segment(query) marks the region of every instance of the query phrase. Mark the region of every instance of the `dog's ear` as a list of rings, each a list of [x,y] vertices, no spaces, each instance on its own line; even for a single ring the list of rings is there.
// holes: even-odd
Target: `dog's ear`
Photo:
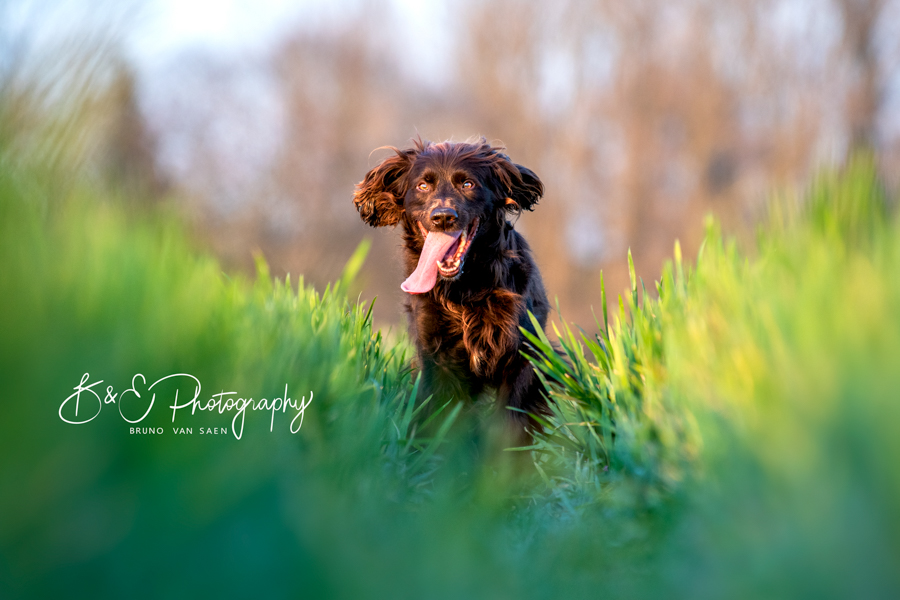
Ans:
[[[531,170],[523,166],[513,163],[507,156],[498,153],[493,166],[494,174],[499,183],[498,187],[503,199],[504,207],[510,212],[518,212],[522,210],[532,211],[543,194],[544,189],[540,178]]]
[[[406,175],[412,165],[416,150],[401,150],[391,147],[396,154],[387,158],[367,173],[362,181],[356,185],[353,201],[362,219],[372,227],[391,226],[398,223],[404,210],[403,200],[406,190]]]
[[[511,198],[510,199],[520,207],[520,209],[532,211],[542,196],[544,191],[544,187],[540,179],[534,172],[527,168],[517,164],[512,165],[518,170],[520,177],[519,181],[514,181]]]

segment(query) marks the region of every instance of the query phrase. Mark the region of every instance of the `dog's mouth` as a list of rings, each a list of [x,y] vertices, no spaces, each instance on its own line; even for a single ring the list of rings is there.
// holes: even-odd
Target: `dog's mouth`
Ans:
[[[467,229],[450,232],[427,231],[421,224],[417,222],[425,241],[415,270],[400,287],[404,292],[415,294],[424,293],[432,289],[436,283],[438,275],[446,279],[453,279],[461,273],[464,262],[478,228],[477,218]]]
[[[466,255],[478,226],[477,218],[467,230],[462,230],[449,235],[457,238],[454,242],[450,244],[442,259],[436,261],[438,271],[443,278],[452,278],[457,276],[460,272]],[[429,233],[419,222],[419,226],[427,243]]]

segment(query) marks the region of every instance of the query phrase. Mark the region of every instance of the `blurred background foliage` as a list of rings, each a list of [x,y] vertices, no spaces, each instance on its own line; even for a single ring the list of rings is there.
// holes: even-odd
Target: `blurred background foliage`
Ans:
[[[703,238],[702,216],[713,211],[731,232],[751,235],[772,189],[801,189],[819,164],[839,164],[855,146],[873,147],[885,183],[896,190],[900,166],[900,3],[895,0],[680,0],[676,2],[543,1],[429,2],[339,0],[325,3],[308,0],[289,10],[283,4],[134,1],[94,5],[73,0],[31,1],[5,3],[3,85],[8,98],[24,98],[15,122],[47,127],[46,104],[62,101],[60,90],[78,90],[79,102],[64,105],[97,125],[82,131],[64,151],[100,159],[91,163],[116,181],[150,191],[142,199],[175,194],[192,231],[231,268],[254,272],[253,251],[262,250],[276,276],[300,272],[320,288],[335,278],[362,238],[372,238],[371,260],[354,288],[366,298],[379,297],[374,316],[379,324],[401,323],[397,232],[363,227],[349,204],[354,184],[384,156],[383,145],[406,146],[411,137],[463,140],[478,134],[507,146],[512,157],[544,178],[547,193],[538,210],[517,223],[532,243],[550,291],[573,321],[589,322],[598,297],[600,270],[611,290],[626,289],[629,278],[622,259],[630,247],[638,273],[655,280],[676,238],[692,256]],[[214,42],[184,32],[214,30],[230,13],[232,21],[255,21],[265,14],[285,15],[269,28],[222,24]],[[30,91],[42,101],[28,103]]]
[[[151,74],[132,56],[127,36],[143,14],[135,4],[0,4],[0,398],[0,597],[249,595],[317,597],[897,597],[900,593],[900,402],[900,224],[897,217],[897,3],[891,1],[606,3],[518,3],[499,1],[433,6],[413,19],[419,38],[400,36],[401,4],[354,3],[316,10],[249,54],[181,53]],[[352,186],[377,159],[373,147],[403,143],[418,130],[424,137],[463,139],[476,132],[507,142],[513,158],[539,171],[549,188],[539,211],[520,220],[563,313],[550,337],[530,340],[544,353],[536,363],[557,403],[529,451],[504,452],[486,411],[418,402],[402,326],[375,328],[399,320],[394,232],[369,232],[349,205]],[[140,372],[151,382],[171,373],[192,373],[203,385],[202,399],[228,389],[253,398],[315,395],[299,433],[289,434],[287,420],[249,413],[242,436],[175,436],[169,411],[158,405],[141,427],[164,427],[163,435],[132,436],[112,403],[85,425],[64,424],[57,411],[85,373],[121,394]],[[178,415],[176,426],[231,427],[231,415]],[[426,52],[405,39],[434,42]]]

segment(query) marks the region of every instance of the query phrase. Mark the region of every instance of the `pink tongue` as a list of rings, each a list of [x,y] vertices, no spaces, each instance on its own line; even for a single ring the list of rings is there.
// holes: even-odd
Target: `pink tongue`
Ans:
[[[440,232],[430,232],[427,236],[416,269],[401,285],[401,289],[407,293],[416,294],[424,293],[432,289],[436,283],[438,270],[437,261],[443,259],[450,247],[461,236],[461,230],[452,234],[448,234]]]

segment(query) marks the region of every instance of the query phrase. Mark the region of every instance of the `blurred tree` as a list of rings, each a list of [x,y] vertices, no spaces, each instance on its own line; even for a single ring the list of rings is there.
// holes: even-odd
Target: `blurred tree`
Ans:
[[[835,0],[840,13],[843,30],[842,42],[850,64],[852,83],[847,111],[850,124],[851,145],[855,147],[876,148],[879,144],[876,125],[877,116],[885,94],[886,82],[882,76],[876,37],[881,15],[885,5],[885,0]],[[896,31],[891,33],[896,37]]]
[[[104,172],[102,180],[125,192],[124,197],[130,199],[159,199],[168,192],[170,183],[158,167],[156,162],[158,141],[148,127],[139,107],[134,73],[123,63],[117,70],[107,90],[105,101],[109,121],[101,161]]]

